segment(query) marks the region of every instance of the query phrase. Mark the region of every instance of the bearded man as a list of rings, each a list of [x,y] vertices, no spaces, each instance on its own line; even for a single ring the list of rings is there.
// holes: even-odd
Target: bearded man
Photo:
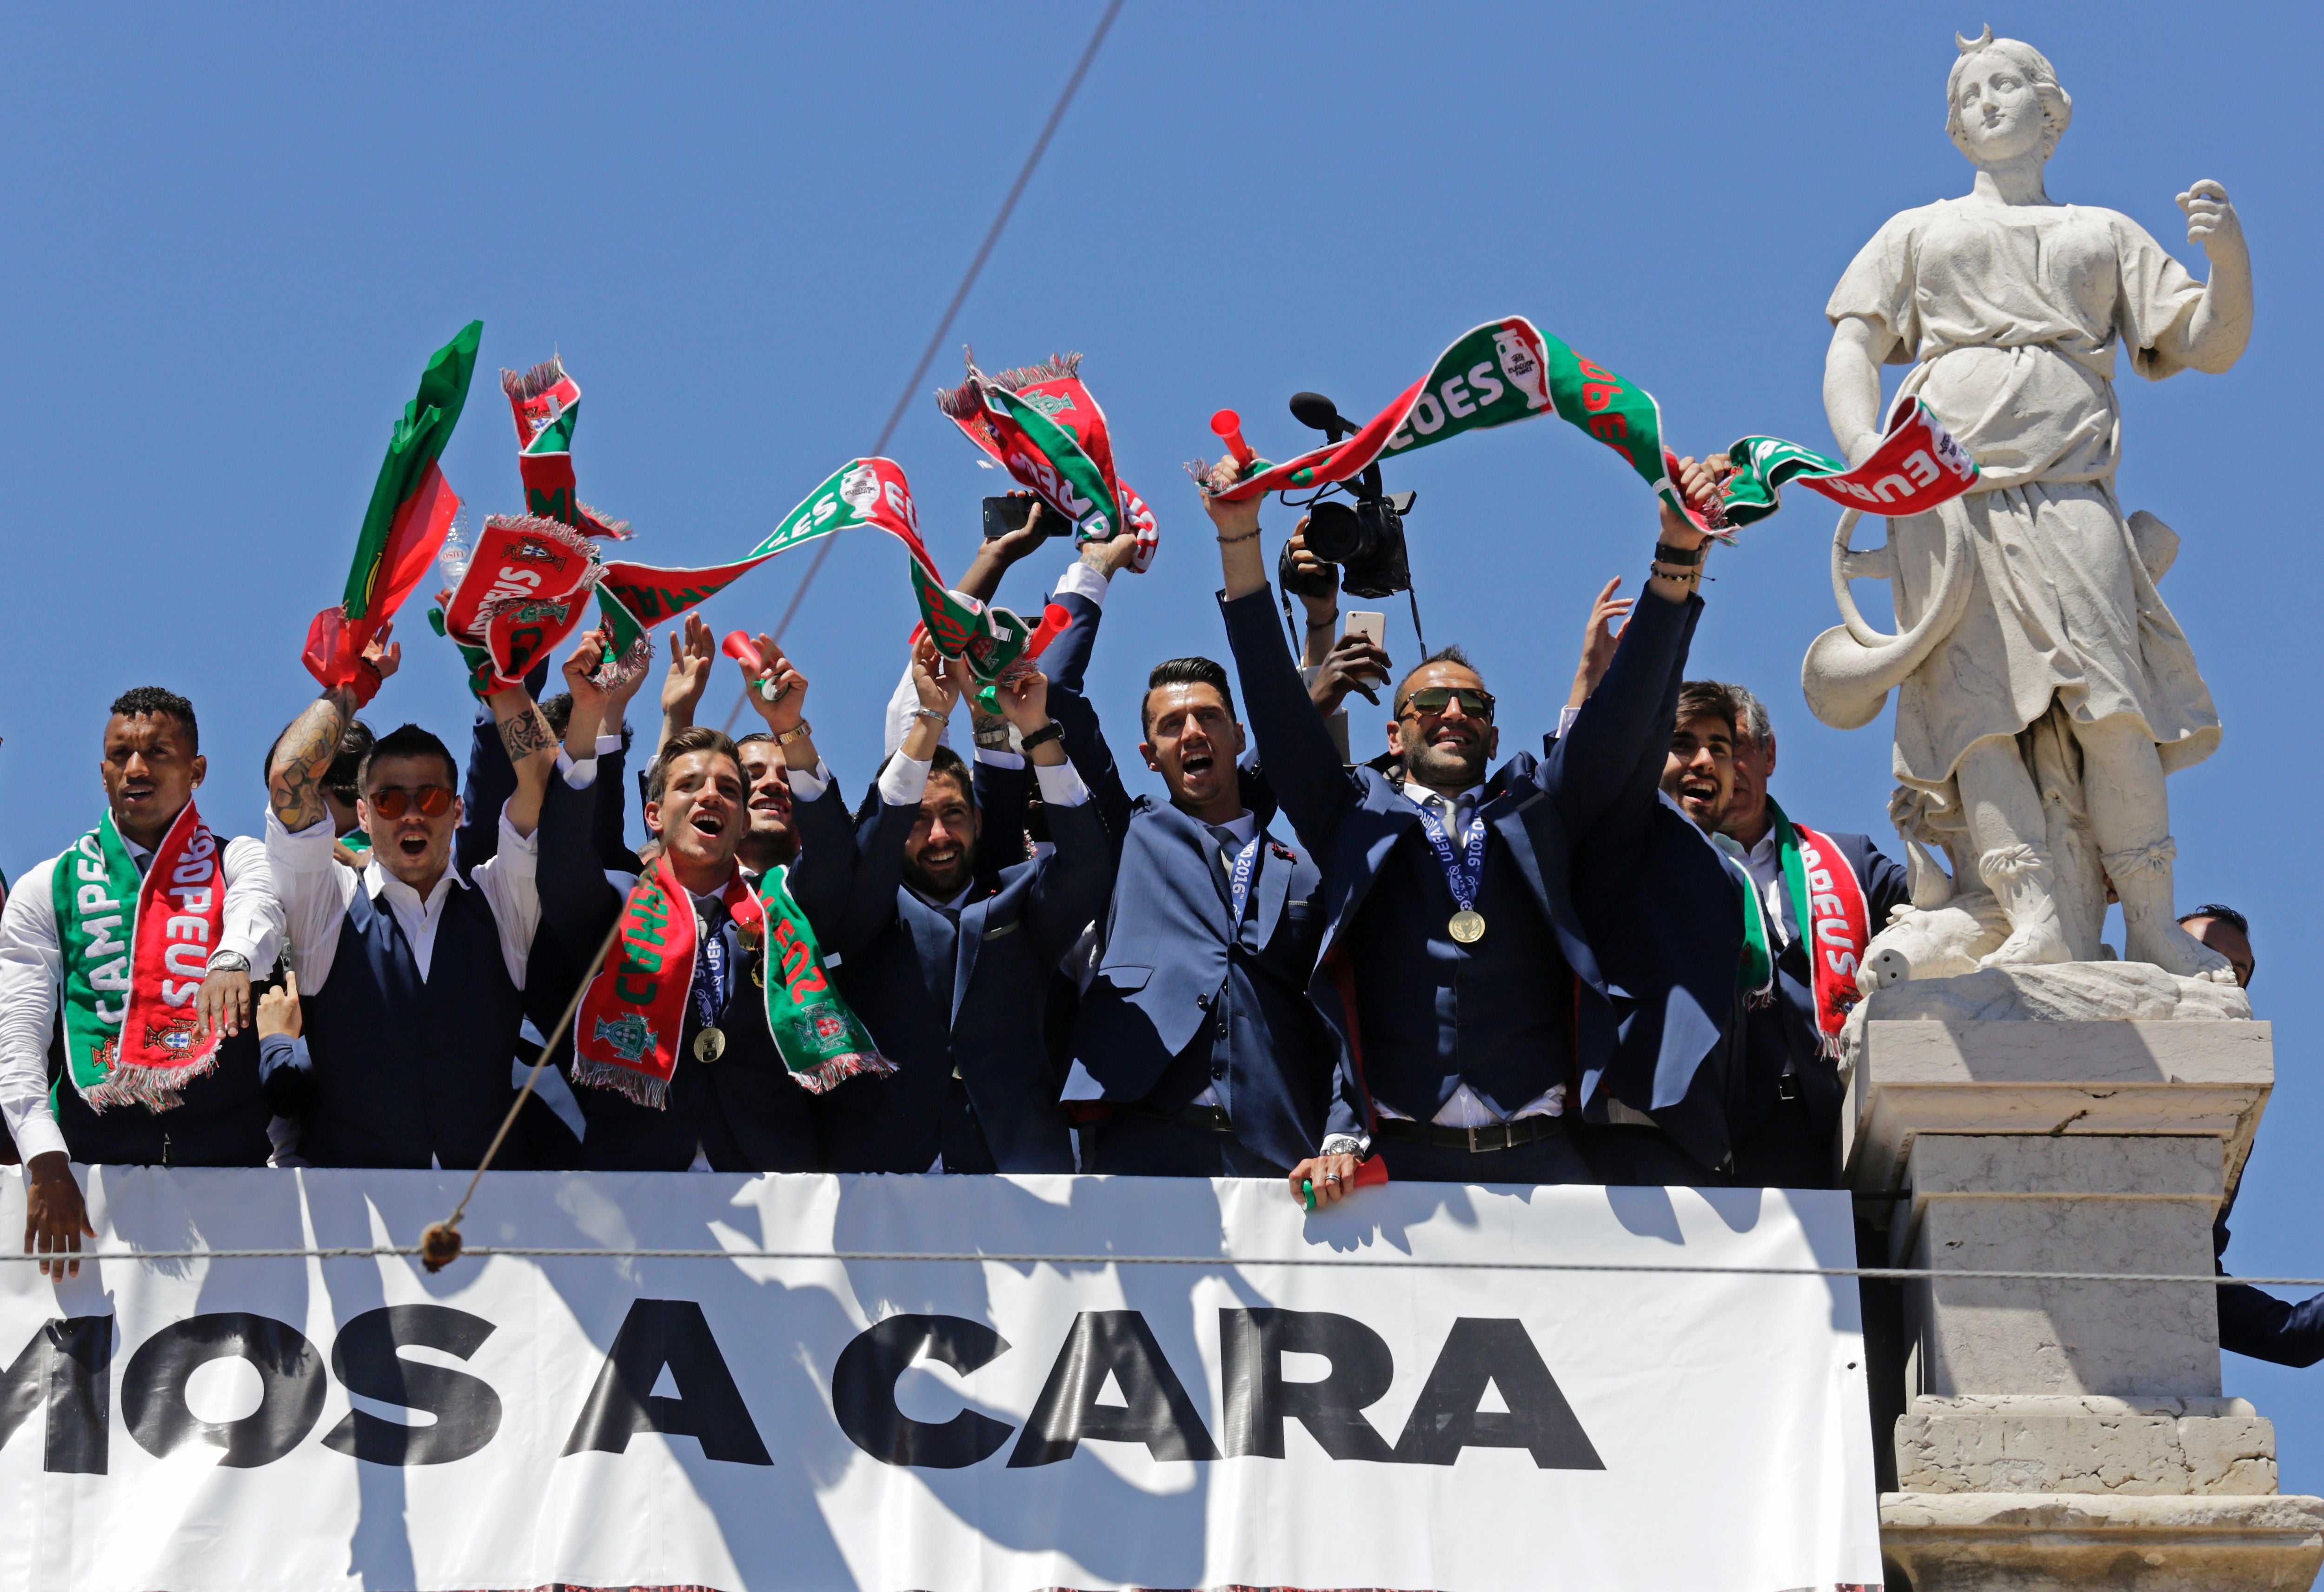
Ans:
[[[1499,744],[1494,696],[1459,648],[1438,651],[1395,684],[1387,738],[1401,775],[1343,766],[1276,629],[1259,537],[1259,504],[1205,495],[1222,552],[1224,616],[1261,762],[1293,827],[1323,868],[1322,959],[1309,986],[1354,1095],[1369,1103],[1370,1142],[1387,1145],[1393,1176],[1465,1182],[1717,1182],[1726,1155],[1722,1065],[1732,990],[1737,934],[1723,867],[1699,834],[1659,801],[1655,783],[1695,620],[1704,532],[1665,508],[1648,584],[1600,685],[1541,764],[1525,753],[1489,773]],[[1312,1185],[1319,1206],[1345,1191],[1368,1143],[1348,1134],[1291,1170],[1292,1191]],[[1709,477],[1690,459],[1681,468],[1690,500],[1707,497]],[[1214,493],[1230,490],[1237,474],[1230,458],[1210,477]],[[1591,1123],[1588,1158],[1570,1123]]]

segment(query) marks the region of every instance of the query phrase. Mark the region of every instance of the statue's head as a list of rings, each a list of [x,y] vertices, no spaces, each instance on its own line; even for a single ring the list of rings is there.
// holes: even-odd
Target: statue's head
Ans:
[[[1955,34],[1959,56],[1949,76],[1947,132],[1972,162],[1982,167],[2015,160],[2031,153],[2045,162],[2070,121],[2071,99],[2059,84],[2051,63],[2033,46],[2013,39],[1995,39],[1988,25],[1975,41]]]

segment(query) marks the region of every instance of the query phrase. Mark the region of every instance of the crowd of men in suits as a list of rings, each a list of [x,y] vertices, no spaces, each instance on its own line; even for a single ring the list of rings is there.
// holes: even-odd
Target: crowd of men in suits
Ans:
[[[374,738],[347,687],[324,690],[269,751],[265,837],[220,847],[223,907],[187,996],[217,1060],[168,1098],[121,1100],[62,1062],[60,924],[93,887],[91,840],[22,879],[0,912],[0,1114],[28,1172],[28,1251],[69,1254],[89,1229],[70,1163],[475,1168],[518,1099],[511,1062],[530,1066],[592,973],[641,865],[665,864],[694,913],[694,974],[664,1090],[594,1087],[565,1038],[554,1052],[574,1114],[530,1097],[492,1161],[500,1169],[925,1173],[1064,1172],[1277,1179],[1315,1208],[1345,1199],[1375,1158],[1403,1180],[1821,1187],[1834,1183],[1842,1085],[1817,1012],[1810,939],[1779,870],[1773,723],[1747,689],[1684,677],[1708,537],[1665,507],[1639,597],[1606,587],[1591,616],[1569,706],[1535,754],[1508,753],[1479,662],[1450,646],[1401,670],[1363,633],[1339,635],[1335,573],[1291,536],[1308,644],[1286,648],[1261,551],[1259,504],[1205,497],[1221,551],[1227,656],[1157,659],[1137,707],[1137,753],[1164,793],[1132,798],[1084,678],[1131,537],[1084,544],[1050,596],[1072,620],[1039,661],[977,706],[966,666],[921,643],[888,712],[888,754],[854,810],[815,742],[807,676],[767,635],[742,672],[761,727],[738,740],[694,722],[716,653],[698,618],[671,634],[657,741],[642,758],[624,719],[648,672],[609,671],[594,633],[562,662],[565,693],[544,699],[545,671],[485,699],[462,773],[442,740],[411,724]],[[810,925],[831,985],[863,1023],[887,1066],[813,1090],[783,1060],[761,992],[773,948],[737,906],[776,868]],[[119,699],[103,732],[109,830],[143,870],[206,775],[192,705],[148,687]],[[1830,836],[1878,927],[1907,895],[1905,873],[1858,834]],[[2324,1355],[2324,1310],[2252,1295],[2249,1342]],[[1010,567],[1048,541],[1037,508],[1021,529],[983,544],[961,589],[988,602]],[[1750,898],[1764,900],[1772,975],[1754,997],[1738,976]],[[2225,908],[2190,920],[2249,977],[2248,926]],[[1333,727],[1357,695],[1387,711],[1379,756]],[[627,785],[638,764],[647,851],[625,840]],[[384,636],[368,656],[383,681],[402,656]],[[1691,459],[1680,482],[1692,499],[1717,489]],[[949,741],[968,696],[970,756]]]

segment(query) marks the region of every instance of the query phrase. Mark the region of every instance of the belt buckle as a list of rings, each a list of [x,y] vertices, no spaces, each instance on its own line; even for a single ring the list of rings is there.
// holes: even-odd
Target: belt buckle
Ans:
[[[1507,1149],[1510,1146],[1508,1124],[1491,1125],[1499,1128],[1502,1142],[1497,1144],[1480,1144],[1479,1141],[1480,1129],[1473,1125],[1466,1128],[1468,1138],[1468,1149],[1471,1154]]]

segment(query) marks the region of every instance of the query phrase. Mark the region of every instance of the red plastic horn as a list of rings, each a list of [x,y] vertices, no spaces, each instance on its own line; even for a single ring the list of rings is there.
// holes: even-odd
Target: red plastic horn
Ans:
[[[738,629],[727,634],[721,642],[721,651],[736,661],[747,671],[754,674],[762,667],[762,661],[749,634],[745,630]]]
[[[1060,605],[1052,603],[1046,606],[1040,622],[1029,636],[1027,647],[1022,656],[1028,660],[1037,660],[1056,637],[1070,627],[1073,620],[1069,611]]]
[[[1240,433],[1239,412],[1224,408],[1212,416],[1211,430],[1223,440],[1240,467],[1249,468],[1256,456]]]

